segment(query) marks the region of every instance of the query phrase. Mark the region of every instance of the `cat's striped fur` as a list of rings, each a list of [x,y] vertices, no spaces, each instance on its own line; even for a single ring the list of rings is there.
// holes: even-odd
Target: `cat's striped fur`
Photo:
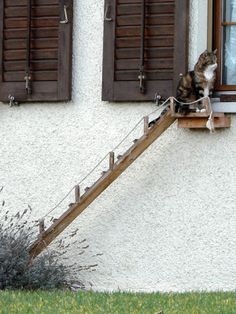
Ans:
[[[186,75],[182,76],[179,82],[177,89],[177,94],[176,96],[177,100],[183,103],[189,103],[199,99],[204,96],[210,96],[213,90],[215,81],[215,76],[216,78],[215,72],[217,64],[216,50],[212,52],[208,52],[206,49],[200,56],[195,66],[193,71],[188,72]],[[176,104],[176,112],[185,113],[192,111],[188,105],[180,104]]]

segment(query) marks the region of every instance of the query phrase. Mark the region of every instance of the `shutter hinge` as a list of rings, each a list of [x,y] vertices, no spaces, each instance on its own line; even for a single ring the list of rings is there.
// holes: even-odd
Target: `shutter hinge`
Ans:
[[[113,20],[112,17],[108,16],[109,12],[110,14],[111,9],[111,5],[108,4],[105,9],[104,20],[105,21],[111,22]]]
[[[24,76],[25,82],[25,88],[28,95],[32,93],[31,84],[31,76],[27,73],[25,77]]]
[[[64,5],[64,20],[61,20],[60,23],[63,24],[68,24],[69,20],[68,21],[67,7],[68,6]]]
[[[143,69],[140,69],[140,73],[138,77],[139,81],[139,88],[141,93],[145,93],[145,89],[144,84],[145,77]]]
[[[15,102],[15,97],[13,95],[9,95],[8,97],[9,101],[9,105],[10,107],[17,106],[20,104],[16,101]]]
[[[154,103],[155,102],[158,107],[159,105],[159,101],[160,103],[161,99],[163,99],[161,95],[157,92],[155,95],[154,99]]]

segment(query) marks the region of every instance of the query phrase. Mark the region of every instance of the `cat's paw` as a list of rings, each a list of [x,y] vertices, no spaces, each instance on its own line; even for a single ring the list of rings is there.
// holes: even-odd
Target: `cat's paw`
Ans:
[[[206,109],[205,108],[201,109],[200,108],[196,108],[196,113],[201,113],[206,112]]]

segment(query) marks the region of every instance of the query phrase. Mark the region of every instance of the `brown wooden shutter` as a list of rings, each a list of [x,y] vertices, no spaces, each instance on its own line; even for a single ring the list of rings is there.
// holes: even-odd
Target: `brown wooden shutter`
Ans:
[[[113,101],[136,101],[153,100],[156,93],[164,97],[175,95],[176,84],[179,79],[179,74],[187,71],[188,27],[188,0],[145,0],[145,29],[144,52],[145,60],[144,64],[145,86],[145,93],[140,92],[139,83],[141,43],[141,34],[142,0],[105,0],[104,21],[104,44],[103,67],[103,82],[102,99]]]
[[[8,101],[9,94],[14,96],[17,101],[50,101],[69,100],[71,97],[71,82],[72,26],[72,0],[1,0],[0,5],[0,101]],[[29,70],[31,93],[27,93],[26,83],[27,61],[27,54],[29,51]],[[68,23],[60,23],[65,20],[66,14],[68,18]]]

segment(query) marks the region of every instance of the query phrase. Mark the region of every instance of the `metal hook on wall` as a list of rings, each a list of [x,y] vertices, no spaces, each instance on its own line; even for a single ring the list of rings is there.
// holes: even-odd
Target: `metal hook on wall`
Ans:
[[[108,4],[106,7],[105,11],[104,20],[105,21],[111,22],[113,20],[112,17],[108,16],[108,15],[111,10],[111,5]]]
[[[64,5],[64,20],[61,20],[60,23],[63,24],[68,24],[69,20],[68,21],[67,7],[68,6]]]

